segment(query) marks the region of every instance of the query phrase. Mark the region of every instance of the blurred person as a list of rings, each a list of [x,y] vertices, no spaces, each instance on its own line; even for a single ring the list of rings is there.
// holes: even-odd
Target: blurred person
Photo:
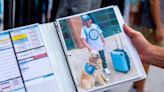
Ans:
[[[68,16],[84,12],[91,10],[93,10],[99,8],[100,8],[102,0],[61,0],[59,6],[57,13],[56,18],[59,18]]]
[[[95,51],[99,52],[100,56],[102,60],[103,69],[106,74],[110,74],[110,72],[107,65],[104,51],[105,43],[104,37],[102,33],[102,31],[98,25],[93,23],[92,22],[92,21],[89,15],[82,15],[81,17],[83,24],[83,26],[81,30],[81,37],[85,47],[89,50],[89,52]]]
[[[135,24],[139,24],[138,23],[139,20],[135,19],[138,18],[138,13],[139,11],[138,6],[139,0],[129,0],[130,4],[130,8],[129,15],[130,16],[129,21]]]
[[[125,3],[125,1],[127,1],[127,0],[102,0],[102,4],[101,4],[101,7],[106,7],[111,5],[117,5],[119,7],[120,10],[122,15],[124,15],[124,3]],[[129,1],[129,0],[128,1]]]
[[[161,41],[163,40],[164,34],[164,27],[163,29],[164,23],[164,16],[162,16],[164,13],[164,0],[144,0],[143,9],[142,8],[141,23],[141,31],[140,31],[145,37],[149,42],[155,45],[161,46]],[[134,83],[133,87],[136,88],[137,92],[144,92],[144,86],[145,80],[140,80],[142,81],[138,81]],[[144,68],[147,73],[149,69],[149,62],[148,64],[143,62]]]

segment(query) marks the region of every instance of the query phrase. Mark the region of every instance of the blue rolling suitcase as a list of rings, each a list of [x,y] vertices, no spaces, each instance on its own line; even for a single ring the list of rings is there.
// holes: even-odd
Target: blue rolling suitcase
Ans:
[[[124,49],[123,48],[123,47],[120,36],[119,37],[121,43],[122,49],[119,49],[118,46],[115,36],[114,37],[117,47],[115,50],[111,51],[110,56],[111,54],[112,63],[115,70],[119,72],[127,73],[130,69],[130,60],[128,55]]]

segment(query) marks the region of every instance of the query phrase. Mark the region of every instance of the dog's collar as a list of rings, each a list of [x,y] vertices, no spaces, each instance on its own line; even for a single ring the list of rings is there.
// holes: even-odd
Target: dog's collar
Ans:
[[[85,67],[85,71],[89,74],[92,75],[96,68],[95,66],[89,63],[86,63]]]

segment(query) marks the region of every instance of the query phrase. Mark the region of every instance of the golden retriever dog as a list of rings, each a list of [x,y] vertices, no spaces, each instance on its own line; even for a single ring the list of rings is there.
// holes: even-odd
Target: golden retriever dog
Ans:
[[[103,73],[102,70],[103,70],[102,65],[102,61],[100,57],[98,52],[92,51],[90,54],[89,60],[88,64],[90,64],[94,66],[95,68],[94,72],[91,74],[87,73],[87,72],[84,68],[81,73],[80,84],[81,88],[88,89],[92,88],[95,84],[96,83],[98,83],[100,85],[104,85],[106,81],[107,82],[110,80],[107,78],[106,77]]]

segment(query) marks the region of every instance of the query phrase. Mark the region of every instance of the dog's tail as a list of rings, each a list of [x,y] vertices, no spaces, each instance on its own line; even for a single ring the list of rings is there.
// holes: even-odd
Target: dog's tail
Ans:
[[[79,86],[84,89],[86,90],[91,88],[93,86],[88,84],[88,80],[87,80],[83,78],[84,76],[81,75],[84,74],[86,73],[84,72],[86,71],[82,70],[80,79],[80,85]]]
[[[92,88],[92,85],[89,85],[87,80],[82,80],[81,85],[80,83],[80,87],[86,90]]]

